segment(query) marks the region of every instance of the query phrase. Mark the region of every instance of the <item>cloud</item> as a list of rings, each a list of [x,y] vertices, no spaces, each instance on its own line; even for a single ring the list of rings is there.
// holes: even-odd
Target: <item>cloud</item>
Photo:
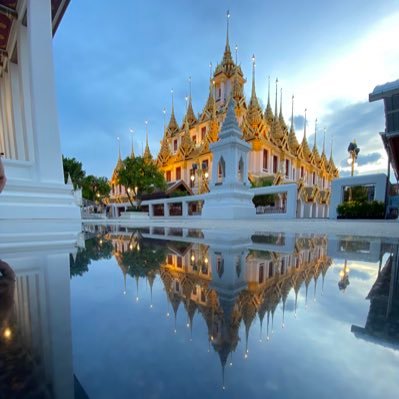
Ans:
[[[295,130],[303,130],[304,128],[304,123],[305,119],[304,116],[300,115],[296,115],[295,117],[294,115],[294,126]]]
[[[374,164],[378,162],[382,158],[382,154],[378,152],[371,152],[373,153],[365,154],[366,155],[359,154],[358,158],[357,158],[356,162],[358,166],[362,166],[370,164]],[[342,160],[341,165],[343,167],[347,167],[348,165],[346,159]]]
[[[347,162],[348,155],[347,148],[350,142],[355,139],[360,150],[360,154],[358,160],[358,166],[361,172],[373,169],[383,169],[384,160],[386,155],[379,133],[384,128],[384,112],[382,102],[372,103],[366,102],[348,103],[341,101],[334,101],[329,104],[327,113],[323,118],[323,122],[327,128],[327,137],[333,140],[333,154],[335,162],[343,167],[348,167]]]

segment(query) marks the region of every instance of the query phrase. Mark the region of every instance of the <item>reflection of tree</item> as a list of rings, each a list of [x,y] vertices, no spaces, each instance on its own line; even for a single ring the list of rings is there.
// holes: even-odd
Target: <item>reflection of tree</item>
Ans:
[[[76,256],[75,261],[71,255],[70,258],[70,277],[81,276],[88,271],[88,267],[91,263],[92,260],[109,259],[112,257],[113,248],[111,240],[107,240],[100,236],[101,237],[96,237],[86,240],[84,249],[79,248]]]
[[[166,248],[163,246],[155,245],[150,242],[145,242],[140,248],[140,250],[136,250],[125,252],[120,255],[120,260],[121,264],[127,267],[127,273],[133,277],[143,277],[147,276],[149,272],[155,270],[159,269],[160,265],[165,261],[166,255]]]

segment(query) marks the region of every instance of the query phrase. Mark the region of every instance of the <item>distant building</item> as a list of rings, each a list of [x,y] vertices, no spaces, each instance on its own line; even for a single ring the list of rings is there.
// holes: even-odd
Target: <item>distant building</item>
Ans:
[[[371,102],[384,99],[385,117],[385,131],[380,133],[385,148],[387,152],[389,161],[394,171],[397,181],[399,178],[399,78],[398,80],[381,85],[375,87],[372,93],[369,94],[369,101]]]

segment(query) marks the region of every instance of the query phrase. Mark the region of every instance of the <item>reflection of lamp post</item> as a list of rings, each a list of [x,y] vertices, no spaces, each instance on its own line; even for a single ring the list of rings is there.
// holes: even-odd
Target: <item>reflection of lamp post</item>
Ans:
[[[340,278],[340,280],[338,283],[338,285],[339,289],[344,291],[350,283],[349,280],[349,273],[350,269],[347,265],[347,261],[346,259],[343,268],[340,272],[339,274]]]

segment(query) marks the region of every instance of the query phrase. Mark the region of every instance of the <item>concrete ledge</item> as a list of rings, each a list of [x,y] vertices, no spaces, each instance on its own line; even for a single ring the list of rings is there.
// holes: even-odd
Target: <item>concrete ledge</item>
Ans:
[[[148,213],[144,212],[122,212],[119,218],[119,219],[138,220],[149,220],[149,218]]]

